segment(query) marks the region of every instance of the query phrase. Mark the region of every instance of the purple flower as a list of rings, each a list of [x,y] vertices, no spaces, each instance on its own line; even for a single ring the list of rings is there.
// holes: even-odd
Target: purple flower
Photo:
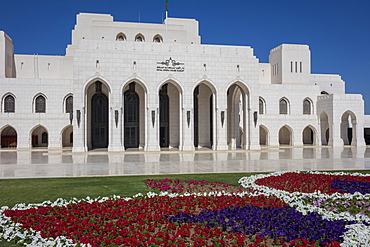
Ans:
[[[345,181],[336,179],[331,183],[330,187],[334,189],[337,189],[344,193],[352,193],[359,192],[362,194],[369,194],[370,192],[370,182],[363,182],[354,180],[350,181]]]
[[[202,211],[199,215],[183,213],[180,213],[174,216],[168,216],[170,222],[186,222],[206,224],[208,228],[217,227],[228,232],[244,233],[248,235],[258,235],[262,237],[268,236],[274,239],[278,239],[282,238],[286,241],[291,241],[299,238],[311,241],[328,242],[331,240],[342,241],[342,235],[346,230],[345,225],[354,223],[342,220],[332,221],[323,219],[316,213],[311,213],[304,215],[293,208],[289,206],[278,208],[249,206],[243,207],[230,207],[212,211]]]

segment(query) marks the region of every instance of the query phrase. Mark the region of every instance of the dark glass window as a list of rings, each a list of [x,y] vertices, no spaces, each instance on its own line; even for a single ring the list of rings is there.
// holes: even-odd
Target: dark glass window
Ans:
[[[42,143],[48,143],[48,134],[45,132],[43,132],[42,135]]]
[[[309,100],[305,99],[303,103],[303,114],[311,115],[309,114],[311,114],[311,102]]]
[[[44,97],[40,95],[40,96],[37,97],[35,101],[36,104],[35,109],[36,113],[45,113],[46,111],[46,101]]]
[[[262,99],[259,99],[259,114],[264,114],[264,103]]]
[[[153,42],[160,43],[162,42],[162,37],[158,35],[153,38]]]
[[[4,112],[15,112],[15,100],[13,96],[11,95],[9,95],[5,97],[4,104]]]
[[[283,100],[280,100],[279,107],[279,113],[282,114],[288,114],[288,104],[286,100],[285,99],[281,99]]]
[[[68,98],[67,96],[65,108],[66,113],[72,113],[73,111],[73,96],[69,96]]]
[[[135,41],[138,42],[144,42],[144,37],[140,35],[138,35],[135,37]]]

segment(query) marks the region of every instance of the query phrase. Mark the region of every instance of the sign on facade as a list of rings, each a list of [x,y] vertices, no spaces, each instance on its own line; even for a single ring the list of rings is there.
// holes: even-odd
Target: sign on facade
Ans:
[[[157,71],[174,72],[184,72],[185,67],[184,64],[184,63],[179,62],[175,60],[174,60],[170,57],[169,59],[161,62],[157,62]]]

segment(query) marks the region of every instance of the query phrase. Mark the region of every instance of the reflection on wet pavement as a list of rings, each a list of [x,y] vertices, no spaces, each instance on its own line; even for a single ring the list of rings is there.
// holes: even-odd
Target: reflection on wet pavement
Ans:
[[[20,151],[5,149],[0,149],[0,178],[56,177],[104,176],[131,175],[173,174],[184,173],[212,173],[257,172],[287,170],[345,170],[370,169],[370,148],[343,147],[339,148],[323,147],[305,147],[303,148],[278,148],[264,149],[260,151],[219,151],[205,150],[193,152],[166,151],[162,152],[143,152],[137,151],[115,152],[108,152],[104,150],[92,151],[84,153],[72,153],[68,150],[37,150]]]

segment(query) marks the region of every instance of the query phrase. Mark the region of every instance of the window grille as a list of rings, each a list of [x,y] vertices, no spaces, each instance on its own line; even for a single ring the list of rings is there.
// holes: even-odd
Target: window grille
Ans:
[[[36,113],[45,113],[46,111],[46,101],[44,97],[40,95],[40,96],[37,97],[35,101],[36,101],[36,105],[35,109]]]
[[[69,96],[68,98],[67,96],[65,107],[65,112],[68,113],[73,113],[73,96]]]
[[[279,113],[282,114],[288,114],[288,104],[286,100],[285,99],[281,99],[283,100],[280,100],[279,107]]]
[[[15,110],[15,100],[13,96],[9,95],[5,97],[4,104],[4,112],[8,112],[9,113],[13,112],[14,114]]]
[[[311,102],[309,100],[305,99],[303,103],[303,114],[311,115],[309,114],[311,114]]]

